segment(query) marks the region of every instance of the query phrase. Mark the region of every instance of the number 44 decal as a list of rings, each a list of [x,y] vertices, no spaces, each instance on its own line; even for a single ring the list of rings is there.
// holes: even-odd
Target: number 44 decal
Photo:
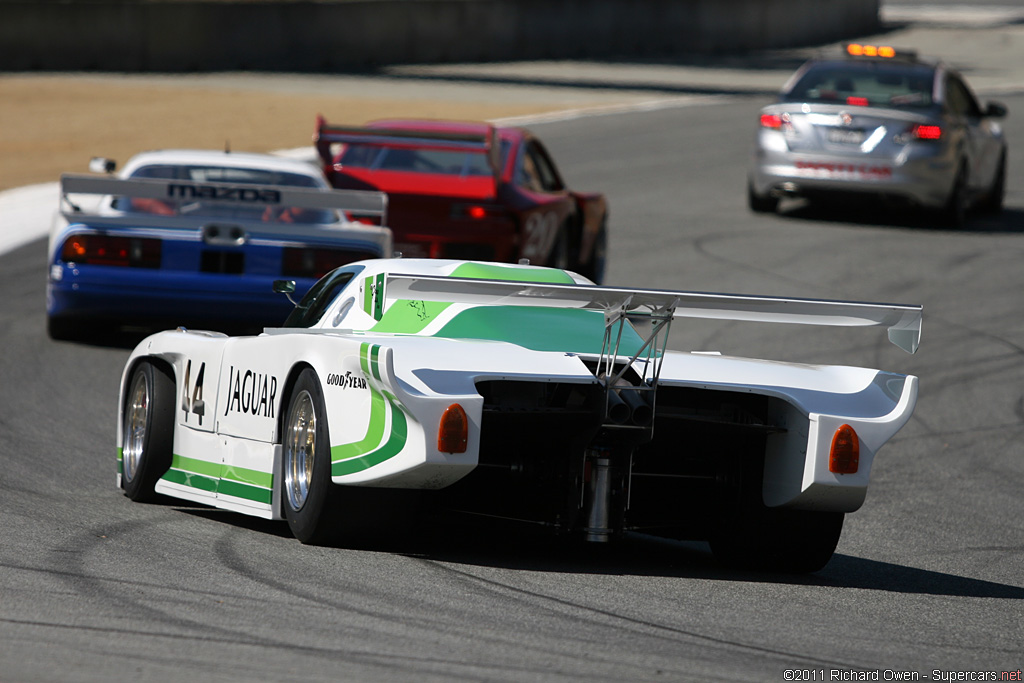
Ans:
[[[184,420],[187,424],[190,412],[198,415],[198,424],[202,427],[202,422],[205,411],[205,403],[203,400],[203,386],[205,371],[205,361],[200,366],[196,378],[194,387],[190,381],[192,360],[189,360],[186,367],[182,397],[181,409],[185,412]]]

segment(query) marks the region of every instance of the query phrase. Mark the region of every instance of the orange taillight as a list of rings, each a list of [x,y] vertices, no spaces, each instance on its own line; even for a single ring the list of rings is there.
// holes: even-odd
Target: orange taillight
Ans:
[[[444,412],[439,422],[437,448],[439,452],[456,454],[466,452],[468,440],[468,418],[462,406],[456,403],[449,406]]]
[[[858,471],[859,463],[859,439],[854,429],[849,424],[843,424],[836,431],[832,441],[829,462],[829,471],[837,474],[854,474]]]

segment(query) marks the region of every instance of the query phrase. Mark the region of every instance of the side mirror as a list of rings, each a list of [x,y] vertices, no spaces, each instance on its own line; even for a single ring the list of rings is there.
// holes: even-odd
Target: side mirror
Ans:
[[[274,293],[284,294],[293,305],[293,306],[297,306],[298,304],[291,295],[295,293],[296,284],[295,281],[289,280],[275,280],[272,285]]]
[[[985,110],[984,115],[987,117],[998,118],[1002,118],[1006,116],[1008,112],[1007,107],[1003,104],[998,102],[989,102]]]
[[[115,160],[103,157],[94,157],[90,159],[89,166],[89,171],[96,173],[104,173],[108,174],[113,173],[116,168],[116,164]]]
[[[291,280],[275,280],[273,283],[273,292],[278,293],[291,294],[295,292],[296,282]]]

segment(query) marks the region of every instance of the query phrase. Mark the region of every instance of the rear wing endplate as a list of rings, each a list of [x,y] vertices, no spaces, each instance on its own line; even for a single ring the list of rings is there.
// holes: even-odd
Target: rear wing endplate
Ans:
[[[710,293],[622,289],[612,287],[548,284],[416,275],[391,274],[386,277],[385,294],[389,300],[402,299],[461,303],[475,305],[511,305],[590,309],[604,312],[607,319],[627,318],[633,320],[654,316],[660,318],[697,318],[846,327],[886,327],[890,342],[909,353],[915,353],[920,343],[922,306]]]

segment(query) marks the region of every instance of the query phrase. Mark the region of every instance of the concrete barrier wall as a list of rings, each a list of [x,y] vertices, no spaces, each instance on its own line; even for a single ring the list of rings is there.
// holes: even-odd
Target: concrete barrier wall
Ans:
[[[878,30],[879,0],[386,0],[222,2],[175,0],[0,0],[0,71],[49,70],[184,71],[228,70],[331,71],[398,63],[647,57],[692,53],[715,53],[825,43]]]

